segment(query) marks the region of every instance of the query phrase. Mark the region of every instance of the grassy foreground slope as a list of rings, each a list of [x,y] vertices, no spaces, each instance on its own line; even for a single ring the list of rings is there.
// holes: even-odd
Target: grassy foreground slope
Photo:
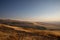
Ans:
[[[60,31],[53,31],[45,30],[41,30],[30,28],[26,28],[14,26],[12,26],[4,24],[0,24],[0,40],[60,40]]]

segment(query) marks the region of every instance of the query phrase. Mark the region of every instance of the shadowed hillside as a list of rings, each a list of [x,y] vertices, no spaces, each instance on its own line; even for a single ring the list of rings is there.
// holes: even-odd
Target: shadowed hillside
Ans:
[[[0,19],[0,23],[3,24],[7,24],[8,25],[21,27],[26,28],[31,28],[43,30],[46,30],[46,28],[42,26],[37,25],[31,22],[21,21],[9,20],[4,20]]]
[[[27,22],[25,22],[23,21],[24,22],[20,21],[22,22],[18,21],[4,20],[2,21],[1,19],[0,21],[0,40],[60,40],[60,31],[53,31],[47,30],[44,26],[40,26],[35,23]]]
[[[3,24],[7,24],[8,25],[21,27],[28,28],[32,28],[42,30],[48,30],[46,29],[50,30],[48,29],[52,30],[56,30],[54,29],[59,30],[60,30],[60,25],[53,24],[41,22],[34,22],[22,21],[13,20],[7,19],[9,20],[5,19],[0,19],[0,23]]]

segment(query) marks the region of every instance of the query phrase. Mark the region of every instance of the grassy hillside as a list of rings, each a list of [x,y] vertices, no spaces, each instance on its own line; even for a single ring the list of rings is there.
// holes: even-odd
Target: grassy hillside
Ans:
[[[31,29],[30,28],[26,29],[19,27],[18,29],[16,26],[16,28],[13,26],[6,25],[4,24],[0,24],[0,40],[59,40],[60,38],[60,31],[53,31],[43,30]]]
[[[37,23],[27,22],[23,21],[19,21],[7,20],[0,20],[0,40],[60,40],[60,29],[59,31],[57,30],[52,31],[47,29],[47,28],[44,27],[46,26],[42,26]],[[44,23],[44,25],[45,25],[45,24]]]

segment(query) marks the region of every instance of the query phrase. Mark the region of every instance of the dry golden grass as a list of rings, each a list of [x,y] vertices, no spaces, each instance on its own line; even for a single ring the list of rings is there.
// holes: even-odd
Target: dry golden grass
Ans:
[[[60,40],[60,31],[56,31],[44,30],[39,30],[31,28],[25,28],[13,26],[6,25],[4,24],[0,24],[0,40]]]

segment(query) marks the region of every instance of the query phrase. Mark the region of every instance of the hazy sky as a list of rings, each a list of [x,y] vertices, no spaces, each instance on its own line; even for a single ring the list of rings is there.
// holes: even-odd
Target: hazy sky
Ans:
[[[46,22],[55,21],[60,22],[60,0],[0,0],[0,18],[13,19],[21,20],[30,21],[41,21],[45,22],[48,21]]]

